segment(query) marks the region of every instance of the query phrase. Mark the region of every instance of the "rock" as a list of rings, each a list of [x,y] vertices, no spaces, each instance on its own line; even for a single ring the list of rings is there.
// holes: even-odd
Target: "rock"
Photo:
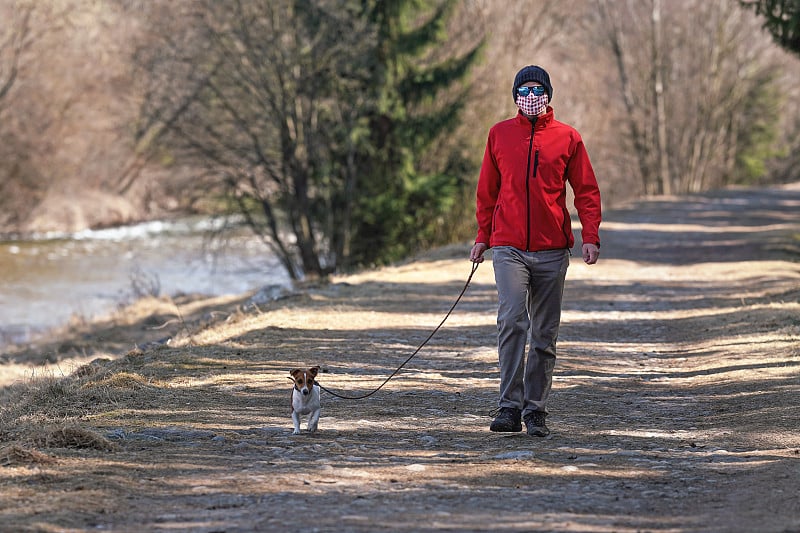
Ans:
[[[291,290],[285,286],[279,285],[268,285],[258,290],[254,295],[250,297],[247,303],[250,305],[260,305],[285,298],[291,295]]]
[[[507,452],[495,455],[494,458],[504,460],[508,459],[517,460],[530,458],[534,458],[534,452],[529,450],[523,450],[519,451],[515,451]]]

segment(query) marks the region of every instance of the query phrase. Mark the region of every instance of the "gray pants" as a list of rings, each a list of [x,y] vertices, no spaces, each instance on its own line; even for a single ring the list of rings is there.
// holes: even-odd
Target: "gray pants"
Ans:
[[[539,252],[525,252],[512,247],[504,246],[493,248],[493,263],[499,302],[497,323],[498,329],[498,350],[500,370],[500,407],[512,407],[522,410],[523,417],[533,411],[546,412],[546,404],[551,388],[556,356],[556,345],[560,321],[564,283],[569,261],[569,250],[551,250]],[[526,341],[530,343],[525,362]]]

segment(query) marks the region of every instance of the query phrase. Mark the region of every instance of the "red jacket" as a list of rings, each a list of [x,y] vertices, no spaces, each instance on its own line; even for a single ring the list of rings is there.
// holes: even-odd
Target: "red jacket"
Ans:
[[[601,219],[601,203],[598,184],[581,137],[574,128],[555,120],[552,108],[548,107],[546,113],[540,115],[534,125],[520,112],[513,118],[498,123],[490,129],[477,189],[477,203],[476,216],[478,224],[477,242],[485,243],[490,247],[507,245],[526,251],[572,248],[574,241],[569,213],[566,206],[566,183],[569,182],[575,194],[574,203],[581,221],[583,243],[599,244],[599,227]]]

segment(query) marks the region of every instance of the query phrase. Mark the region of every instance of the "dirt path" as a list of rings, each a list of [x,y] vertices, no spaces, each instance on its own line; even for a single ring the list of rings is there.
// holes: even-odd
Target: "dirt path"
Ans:
[[[591,269],[576,259],[570,268],[547,439],[489,433],[487,429],[499,385],[495,349],[495,295],[490,262],[480,267],[465,298],[443,328],[397,378],[369,400],[347,401],[324,395],[319,433],[291,436],[289,369],[307,364],[323,365],[322,383],[347,394],[369,391],[402,362],[442,318],[469,274],[468,246],[449,247],[415,262],[336,280],[334,284],[253,308],[244,301],[177,302],[183,322],[153,330],[175,314],[173,302],[159,302],[127,311],[128,324],[112,323],[58,344],[6,358],[45,357],[66,345],[77,351],[125,346],[132,334],[141,341],[169,334],[176,340],[84,366],[68,378],[24,383],[0,389],[0,531],[587,531],[598,532],[667,531],[800,532],[800,184],[763,190],[735,190],[689,198],[651,201],[606,214],[601,263]]]

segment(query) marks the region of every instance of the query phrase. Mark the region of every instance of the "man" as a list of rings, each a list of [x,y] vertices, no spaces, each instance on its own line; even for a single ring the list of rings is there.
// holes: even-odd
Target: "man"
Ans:
[[[599,257],[601,209],[599,187],[582,140],[576,129],[555,120],[551,103],[553,90],[548,73],[539,66],[526,66],[517,73],[511,92],[519,111],[515,117],[495,124],[490,130],[478,183],[476,199],[477,237],[470,254],[472,262],[482,262],[484,252],[491,247],[498,297],[498,350],[500,369],[500,394],[497,414],[489,429],[498,432],[521,432],[524,418],[528,435],[542,437],[550,434],[545,421],[556,356],[556,343],[560,321],[563,290],[570,252],[574,242],[570,218],[566,205],[566,182],[573,188],[574,201],[582,226],[582,256],[587,265],[595,264]],[[530,342],[526,362],[525,354],[528,338]]]

